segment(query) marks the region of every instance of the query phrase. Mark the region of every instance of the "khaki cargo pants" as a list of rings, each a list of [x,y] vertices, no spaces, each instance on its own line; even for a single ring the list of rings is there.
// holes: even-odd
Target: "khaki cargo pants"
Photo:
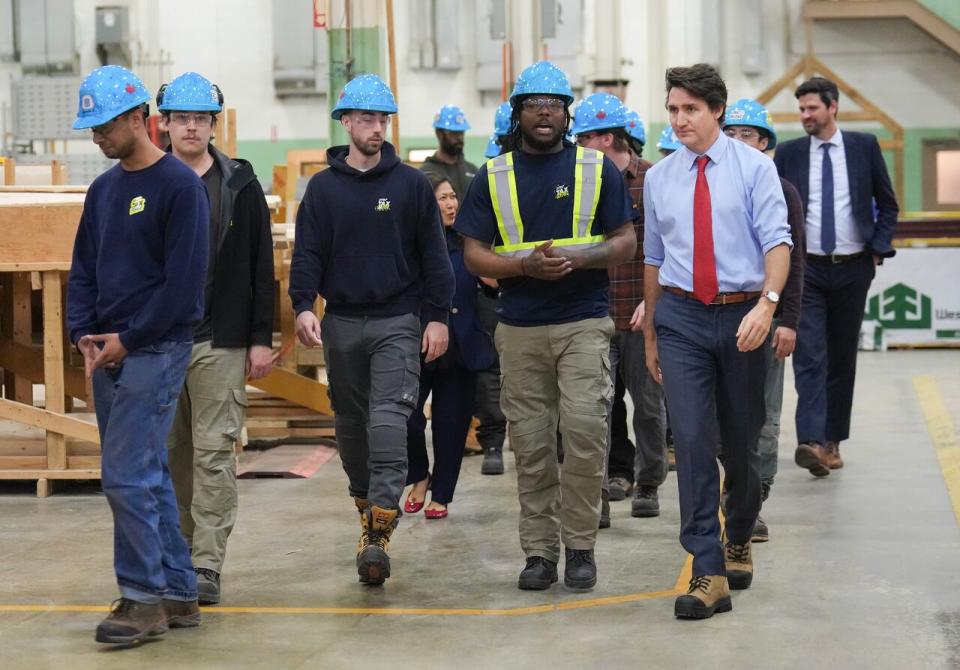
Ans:
[[[222,572],[228,538],[236,521],[238,505],[235,444],[243,426],[247,401],[245,391],[246,348],[213,348],[208,340],[194,345],[183,388],[180,395],[172,428],[167,441],[170,472],[176,493],[182,533],[191,547],[194,566]]]
[[[566,548],[580,550],[593,549],[599,522],[608,420],[607,415],[613,392],[608,346],[615,327],[609,316],[564,324],[535,327],[515,327],[500,323],[495,334],[502,375],[501,407],[508,422],[509,437],[516,460],[521,517],[519,527],[521,545],[527,557],[539,556],[558,563],[561,542]],[[557,456],[557,427],[563,437],[564,463],[560,467]]]

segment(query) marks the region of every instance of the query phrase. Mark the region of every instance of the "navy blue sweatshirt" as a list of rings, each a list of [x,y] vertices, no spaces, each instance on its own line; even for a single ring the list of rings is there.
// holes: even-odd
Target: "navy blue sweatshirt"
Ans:
[[[434,193],[425,176],[419,171],[400,162],[391,144],[384,142],[378,165],[364,173],[346,164],[347,146],[332,147],[327,153],[329,169],[314,175],[309,182],[296,217],[296,239],[290,274],[290,295],[296,315],[312,308],[318,292],[326,301],[326,313],[350,316],[396,316],[409,313],[420,315],[426,320],[446,323],[454,291],[454,278]]]
[[[118,164],[98,177],[88,189],[76,238],[68,286],[67,311],[70,340],[75,344],[84,334],[117,332],[125,349],[132,351],[164,340],[191,341],[194,325],[203,314],[203,289],[208,257],[210,207],[205,186],[191,169],[171,155],[166,155],[152,165],[139,171],[126,171]]]

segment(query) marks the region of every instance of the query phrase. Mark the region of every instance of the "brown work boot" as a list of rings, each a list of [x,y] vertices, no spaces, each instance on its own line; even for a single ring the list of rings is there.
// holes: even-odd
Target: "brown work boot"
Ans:
[[[170,628],[186,628],[199,626],[201,622],[201,617],[198,600],[186,601],[167,599],[163,599],[162,604],[166,619],[167,626]]]
[[[729,588],[733,590],[740,590],[749,588],[751,584],[753,575],[753,567],[751,547],[751,541],[744,544],[736,544],[725,540],[724,549],[725,566]]]
[[[690,581],[687,593],[678,597],[675,602],[675,617],[691,619],[705,619],[710,617],[715,613],[727,612],[733,610],[727,578],[721,575],[703,575],[693,577]]]
[[[834,441],[828,441],[824,448],[823,462],[825,466],[831,470],[843,468],[844,463],[839,453],[839,443]]]
[[[811,474],[817,477],[823,477],[830,474],[829,468],[824,463],[825,450],[821,445],[815,442],[806,442],[798,445],[795,454],[795,463],[799,466],[809,470]]]
[[[148,604],[125,598],[121,598],[113,602],[109,615],[99,623],[96,629],[95,638],[97,642],[119,644],[131,644],[152,637],[161,635],[168,630],[167,620],[161,603]]]
[[[391,536],[398,524],[398,509],[385,509],[374,505],[362,513],[362,519],[361,523],[364,527],[361,537],[356,562],[361,583],[373,585],[381,585],[390,575],[390,562],[387,552]]]

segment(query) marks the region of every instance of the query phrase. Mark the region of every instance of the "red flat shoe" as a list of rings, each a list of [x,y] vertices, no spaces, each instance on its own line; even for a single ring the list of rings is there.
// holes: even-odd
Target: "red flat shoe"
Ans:
[[[424,511],[425,517],[428,519],[442,519],[448,516],[448,508],[439,509],[431,508]]]
[[[425,503],[425,500],[417,502],[411,501],[408,494],[408,496],[404,504],[404,512],[406,513],[413,514],[419,512],[423,507]]]

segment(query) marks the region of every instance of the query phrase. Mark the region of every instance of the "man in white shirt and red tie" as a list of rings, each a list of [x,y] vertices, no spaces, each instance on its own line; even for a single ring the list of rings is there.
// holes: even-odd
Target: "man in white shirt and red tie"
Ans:
[[[773,162],[763,154],[721,133],[727,97],[726,85],[713,67],[702,64],[666,70],[667,107],[671,125],[683,146],[647,171],[644,195],[645,221],[645,337],[647,365],[652,375],[663,384],[675,442],[681,513],[681,544],[695,558],[688,592],[675,600],[676,617],[702,619],[732,609],[729,589],[745,589],[752,583],[751,535],[761,504],[757,443],[765,415],[764,393],[765,359],[762,349],[789,270],[792,243],[782,188]],[[718,520],[720,481],[715,448],[718,427],[725,455],[724,472],[728,494],[724,538]]]
[[[867,293],[879,263],[896,253],[891,243],[899,209],[877,138],[871,134],[839,130],[836,119],[839,95],[836,84],[819,76],[802,83],[795,92],[807,137],[780,144],[773,159],[781,176],[799,189],[806,213],[806,266],[801,314],[794,360],[795,383],[798,395],[796,426],[798,444],[794,461],[820,478],[843,466],[838,443],[849,438],[857,349]]]

